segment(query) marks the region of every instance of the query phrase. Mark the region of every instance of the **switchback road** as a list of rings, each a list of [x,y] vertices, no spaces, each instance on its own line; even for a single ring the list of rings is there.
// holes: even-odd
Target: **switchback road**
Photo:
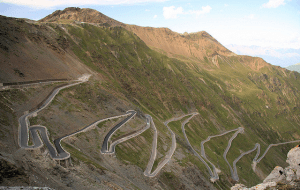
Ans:
[[[114,153],[114,150],[109,149],[108,147],[108,143],[113,134],[121,127],[126,123],[132,118],[133,118],[134,115],[135,117],[136,111],[127,111],[128,114],[130,114],[129,116],[113,127],[108,133],[105,137],[102,145],[101,153],[104,154],[110,154]]]
[[[231,146],[232,142],[237,136],[240,133],[245,132],[243,127],[227,131],[221,134],[210,136],[205,140],[201,142],[201,157],[193,148],[189,141],[184,128],[191,118],[198,114],[197,112],[188,114],[178,117],[173,118],[163,123],[171,133],[172,143],[170,149],[165,156],[162,161],[159,162],[157,168],[151,173],[157,154],[157,142],[158,132],[151,116],[146,114],[146,123],[145,127],[139,130],[117,140],[108,147],[108,143],[113,134],[121,127],[136,115],[136,111],[132,110],[127,111],[126,114],[111,117],[99,120],[87,126],[80,130],[56,139],[54,141],[54,147],[49,138],[47,128],[40,125],[30,126],[29,118],[37,115],[42,110],[49,105],[54,98],[59,92],[61,90],[88,81],[90,75],[85,75],[72,83],[73,84],[67,84],[59,87],[52,92],[42,104],[41,106],[34,111],[25,114],[19,118],[19,144],[21,148],[28,149],[33,149],[41,147],[45,143],[50,155],[53,159],[60,160],[66,159],[70,157],[69,153],[63,149],[60,143],[63,139],[88,130],[106,120],[127,116],[127,117],[111,129],[105,137],[102,146],[101,153],[106,154],[111,154],[115,152],[116,145],[137,136],[141,134],[152,126],[154,131],[154,136],[152,144],[152,149],[150,159],[146,168],[144,175],[148,177],[155,177],[160,171],[170,160],[176,149],[176,138],[174,133],[168,125],[169,122],[176,121],[190,115],[192,115],[183,122],[181,127],[185,138],[193,153],[201,160],[208,170],[211,177],[211,181],[213,182],[219,179],[217,170],[218,170],[212,162],[208,160],[205,153],[204,144],[212,138],[222,136],[231,132],[236,131],[230,139],[229,138],[228,144],[223,154],[224,159],[230,168],[232,179],[238,181],[239,179],[236,166],[237,163],[243,156],[251,153],[257,149],[257,153],[253,161],[253,170],[255,170],[256,165],[263,159],[271,147],[292,143],[300,142],[300,140],[286,142],[269,145],[261,157],[259,159],[260,151],[260,144],[256,143],[254,148],[239,155],[233,162],[233,166],[232,168],[227,159],[227,154]],[[32,145],[28,145],[29,137],[30,132],[32,139]],[[213,171],[207,163],[207,162],[213,167]]]

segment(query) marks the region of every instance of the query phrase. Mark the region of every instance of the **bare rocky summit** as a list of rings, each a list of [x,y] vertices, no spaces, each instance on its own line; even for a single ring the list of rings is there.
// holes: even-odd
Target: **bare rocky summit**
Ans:
[[[124,24],[109,17],[93,9],[86,8],[82,8],[70,7],[63,10],[58,10],[38,21],[43,22],[57,22],[66,20],[84,22],[88,23],[107,24],[111,26],[123,26]]]

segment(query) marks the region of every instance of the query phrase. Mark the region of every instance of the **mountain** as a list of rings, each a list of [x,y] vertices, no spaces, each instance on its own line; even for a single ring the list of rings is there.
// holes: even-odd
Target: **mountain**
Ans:
[[[165,52],[168,56],[180,58],[177,56],[183,56],[192,59],[201,60],[203,61],[205,56],[212,57],[218,55],[222,55],[229,56],[234,54],[223,46],[216,40],[205,31],[195,33],[187,34],[179,34],[174,32],[167,28],[160,28],[142,27],[131,25],[127,25],[127,29],[131,31],[137,35],[150,47],[157,48],[158,51]]]
[[[82,9],[73,7],[70,7],[63,10],[58,10],[38,21],[41,22],[48,22],[46,23],[53,22],[75,21],[82,22],[93,23],[102,24],[106,24],[112,26],[124,26],[124,24],[113,19],[108,17],[105,15],[95,10],[87,8]]]
[[[288,66],[288,67],[285,68],[292,71],[295,71],[300,72],[300,63],[297,64]]]
[[[258,57],[236,55],[224,47],[215,39],[205,31],[189,34],[179,34],[165,28],[154,28],[134,26],[121,23],[91,9],[68,8],[62,11],[57,11],[37,22],[26,19],[0,17],[0,90],[0,157],[2,165],[0,182],[2,186],[46,186],[57,189],[228,189],[238,182],[251,186],[261,182],[273,169],[277,165],[285,166],[285,156],[300,138],[299,120],[300,74],[267,63]],[[47,142],[48,136],[50,141],[56,141],[57,155],[51,153],[51,146]],[[120,141],[113,154],[108,152],[104,142],[109,146]],[[68,159],[51,159],[58,156],[65,150],[71,155]],[[28,120],[23,118],[29,114],[29,130],[20,130]],[[29,143],[24,147],[21,139],[29,137]],[[44,142],[48,146],[34,147],[40,142]],[[63,89],[65,82],[74,84]],[[39,134],[44,140],[34,140]],[[100,119],[96,126],[89,126]],[[60,143],[56,140],[67,136]],[[121,126],[117,131],[110,131]],[[60,89],[55,97],[50,99]],[[34,132],[46,130],[49,132]]]

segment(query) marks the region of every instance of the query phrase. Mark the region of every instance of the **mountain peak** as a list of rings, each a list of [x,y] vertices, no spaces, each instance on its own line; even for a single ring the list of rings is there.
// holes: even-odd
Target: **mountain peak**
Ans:
[[[91,23],[97,23],[102,24],[106,23],[112,26],[120,26],[124,24],[111,18],[103,14],[96,10],[88,8],[69,7],[62,10],[57,10],[51,14],[40,20],[40,22],[58,22],[67,20]]]

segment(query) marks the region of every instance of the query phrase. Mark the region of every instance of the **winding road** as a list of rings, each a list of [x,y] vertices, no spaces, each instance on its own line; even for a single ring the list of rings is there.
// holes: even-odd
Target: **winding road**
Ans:
[[[174,132],[169,128],[168,123],[172,121],[178,120],[177,118],[173,118],[165,122],[164,123],[164,124],[167,128],[171,134],[172,142],[170,150],[168,151],[163,160],[161,160],[158,164],[156,169],[151,173],[157,154],[157,139],[158,135],[157,134],[157,130],[151,116],[151,123],[154,129],[154,136],[152,144],[152,150],[149,162],[144,173],[145,176],[150,177],[155,177],[159,172],[171,159],[175,151],[176,147],[176,137]]]
[[[51,95],[47,98],[41,107],[34,111],[30,113],[25,114],[19,118],[19,144],[21,148],[28,149],[34,149],[43,146],[43,142],[47,146],[50,155],[52,159],[58,160],[62,160],[66,159],[70,157],[69,153],[63,149],[60,143],[63,139],[88,130],[89,129],[96,126],[100,123],[106,120],[113,119],[121,117],[131,115],[119,123],[119,124],[123,125],[124,124],[135,115],[136,111],[129,111],[123,115],[115,116],[99,120],[87,126],[80,130],[64,136],[56,139],[54,141],[55,148],[49,139],[47,130],[46,126],[36,125],[30,127],[29,118],[32,117],[49,105],[54,98],[59,92],[60,90],[88,81],[90,75],[85,75],[78,79],[77,82],[60,87],[54,90]],[[33,145],[28,145],[29,137],[29,131],[32,137]]]
[[[164,166],[171,158],[175,151],[176,147],[176,140],[175,135],[171,129],[166,125],[170,122],[183,118],[184,116],[178,118],[174,118],[169,120],[164,123],[170,132],[172,137],[172,145],[170,149],[166,155],[163,161],[160,162],[154,172],[152,174],[151,171],[156,157],[157,151],[157,131],[155,125],[151,116],[146,114],[146,123],[145,127],[140,130],[133,133],[115,141],[108,147],[108,142],[116,131],[136,115],[136,111],[132,110],[127,111],[126,114],[120,115],[98,120],[87,126],[82,129],[54,140],[54,147],[49,138],[47,129],[45,126],[39,125],[30,126],[29,118],[37,116],[37,114],[48,106],[59,92],[63,89],[88,81],[90,75],[84,75],[73,83],[71,84],[67,84],[56,89],[50,94],[40,107],[33,111],[29,113],[22,115],[19,119],[19,144],[21,148],[28,149],[34,149],[39,148],[45,144],[47,148],[52,159],[57,160],[62,160],[66,159],[70,157],[70,153],[63,149],[61,145],[61,141],[66,138],[88,130],[96,126],[100,123],[107,120],[127,116],[127,117],[112,128],[106,135],[103,141],[101,152],[103,154],[114,154],[116,145],[130,139],[135,137],[141,134],[152,126],[154,129],[154,136],[152,146],[152,151],[150,159],[147,167],[144,173],[145,176],[152,177],[156,176],[159,172]],[[32,145],[28,145],[29,137],[30,132],[32,139]]]
[[[212,163],[213,168],[213,170],[212,171],[210,167],[207,163],[198,153],[193,147],[190,143],[186,134],[185,129],[185,127],[184,129],[186,123],[189,122],[190,119],[196,115],[200,113],[192,113],[192,116],[188,118],[188,119],[183,122],[181,128],[183,133],[186,140],[186,141],[190,147],[195,156],[199,158],[201,162],[205,165],[208,171],[211,178],[210,179],[211,182],[214,182],[219,179],[219,177],[214,165]],[[211,163],[206,157],[207,156],[203,157],[210,163]],[[204,154],[205,156],[205,151]]]
[[[227,154],[231,146],[232,142],[237,136],[239,133],[243,133],[244,132],[244,128],[243,127],[239,127],[232,137],[230,138],[228,142],[228,146],[226,148],[223,154],[223,157],[224,159],[228,165],[230,169],[231,175],[234,180],[238,181],[238,179],[239,179],[237,174],[235,175],[231,166],[227,159]]]
[[[42,146],[44,142],[47,147],[49,151],[50,156],[54,159],[64,159],[69,156],[69,154],[65,152],[60,153],[62,154],[56,154],[55,148],[52,145],[48,137],[46,127],[38,125],[33,126],[29,128],[30,124],[29,122],[29,118],[35,116],[39,112],[49,105],[54,98],[59,92],[60,90],[88,81],[90,75],[84,75],[84,76],[78,79],[77,82],[60,87],[54,90],[51,95],[47,98],[41,107],[34,111],[29,113],[25,114],[19,118],[19,144],[21,148],[28,149],[33,149],[38,148]],[[31,133],[33,141],[33,145],[28,145],[29,137],[29,132]],[[39,136],[39,132],[40,134],[42,136]]]
[[[102,146],[101,153],[104,154],[113,154],[115,152],[114,147],[117,145],[115,144],[114,146],[110,146],[110,148],[108,148],[108,143],[113,134],[121,127],[126,123],[132,118],[136,115],[136,111],[131,110],[126,112],[131,115],[129,115],[129,116],[113,127],[107,134],[104,139]],[[121,142],[126,141],[124,140],[123,141],[120,139]],[[125,138],[121,138],[124,139],[126,138],[127,137],[123,137]],[[126,140],[128,140],[127,138]]]
[[[214,180],[219,179],[218,173],[219,169],[216,168],[214,164],[207,159],[205,152],[204,144],[209,141],[211,140],[211,138],[219,137],[227,134],[234,131],[236,131],[239,129],[234,129],[232,130],[226,131],[223,133],[217,135],[209,136],[206,140],[202,141],[200,145],[201,145],[201,155],[206,161],[210,163],[210,164],[213,168],[213,175],[211,175],[212,179],[210,180]],[[231,142],[229,148],[227,145],[227,148],[224,153],[223,156],[223,158],[225,153],[225,159],[226,157],[226,156],[231,145]],[[211,171],[210,173],[212,173]],[[210,168],[209,169],[210,171]]]
[[[230,139],[229,138],[228,144],[223,154],[223,157],[230,169],[232,179],[236,181],[239,181],[238,173],[237,170],[236,165],[239,160],[244,156],[253,152],[257,149],[257,153],[253,160],[252,167],[254,171],[256,166],[262,159],[263,159],[271,147],[276,146],[292,143],[300,142],[300,140],[298,140],[286,142],[274,144],[270,144],[260,158],[258,158],[260,154],[260,144],[256,143],[253,149],[247,151],[240,154],[233,162],[232,168],[226,157],[229,150],[231,146],[232,142],[237,136],[239,133],[243,133],[244,132],[244,128],[243,127],[239,127],[239,128],[227,131],[223,133],[218,135],[210,136],[205,140],[201,142],[201,154],[203,158],[207,161],[213,166],[214,172],[212,172],[209,167],[208,169],[210,174],[213,179],[217,179],[218,178],[217,173],[214,166],[206,157],[204,147],[204,143],[208,142],[211,138],[215,137],[219,137],[231,132],[236,131]],[[206,166],[208,165],[204,163]]]
[[[256,166],[265,156],[271,147],[292,143],[300,142],[300,140],[286,142],[274,144],[270,144],[262,155],[259,157],[261,149],[260,144],[256,143],[253,149],[247,151],[242,153],[233,161],[233,165],[232,168],[227,158],[227,154],[231,147],[232,141],[236,138],[238,134],[244,132],[244,128],[240,127],[236,129],[229,130],[217,135],[210,136],[205,140],[201,142],[201,155],[193,148],[189,141],[185,131],[185,126],[195,115],[200,114],[196,112],[184,115],[167,120],[164,124],[170,132],[172,140],[171,147],[163,159],[158,164],[157,168],[151,173],[157,154],[157,144],[158,132],[151,116],[146,114],[146,125],[141,129],[119,139],[111,143],[110,146],[108,144],[111,138],[116,131],[136,115],[136,111],[132,110],[127,111],[126,114],[114,116],[96,121],[82,129],[54,140],[54,147],[49,138],[47,128],[44,126],[38,125],[30,126],[29,118],[34,117],[42,110],[48,106],[59,92],[61,90],[85,82],[89,80],[90,75],[84,75],[73,83],[58,87],[51,93],[40,107],[29,113],[22,115],[19,119],[19,144],[21,148],[28,149],[34,149],[39,148],[45,144],[49,151],[51,158],[57,160],[63,160],[70,157],[70,153],[64,150],[60,143],[63,139],[88,130],[102,122],[111,119],[128,116],[112,128],[106,135],[103,141],[101,152],[103,154],[114,154],[116,145],[126,141],[139,135],[151,127],[153,128],[154,134],[151,153],[149,161],[143,175],[150,177],[155,177],[161,170],[171,159],[176,149],[176,138],[175,134],[168,125],[169,122],[180,120],[185,117],[190,115],[191,116],[182,123],[181,128],[184,136],[194,155],[200,159],[206,167],[209,173],[212,183],[219,179],[218,172],[219,171],[211,161],[206,157],[204,144],[213,138],[222,136],[232,132],[236,131],[230,139],[229,138],[228,144],[223,154],[223,157],[230,169],[232,180],[239,181],[236,165],[239,160],[244,156],[257,150],[256,156],[254,157],[252,165],[253,170],[255,170]],[[32,139],[32,145],[28,144],[30,132]],[[211,169],[207,162],[211,165],[213,169]]]
[[[147,123],[145,127],[138,131],[132,134],[119,139],[114,142],[108,148],[108,142],[109,140],[112,136],[114,132],[124,125],[123,121],[118,124],[109,131],[105,137],[105,138],[102,145],[101,153],[104,154],[111,154],[115,153],[115,146],[118,144],[128,140],[141,134],[152,126],[154,133],[154,137],[153,137],[151,154],[146,168],[144,172],[144,175],[148,177],[155,177],[160,171],[171,159],[171,158],[175,151],[176,147],[176,137],[172,130],[169,128],[168,123],[172,121],[178,120],[186,116],[182,116],[178,118],[173,118],[163,123],[167,127],[171,134],[172,140],[172,144],[170,149],[167,153],[164,158],[158,165],[156,169],[151,173],[157,154],[157,143],[158,133],[152,118],[150,115],[146,114],[146,119]],[[131,115],[136,113],[132,111],[131,110],[132,114],[127,118],[126,122],[134,116]]]

